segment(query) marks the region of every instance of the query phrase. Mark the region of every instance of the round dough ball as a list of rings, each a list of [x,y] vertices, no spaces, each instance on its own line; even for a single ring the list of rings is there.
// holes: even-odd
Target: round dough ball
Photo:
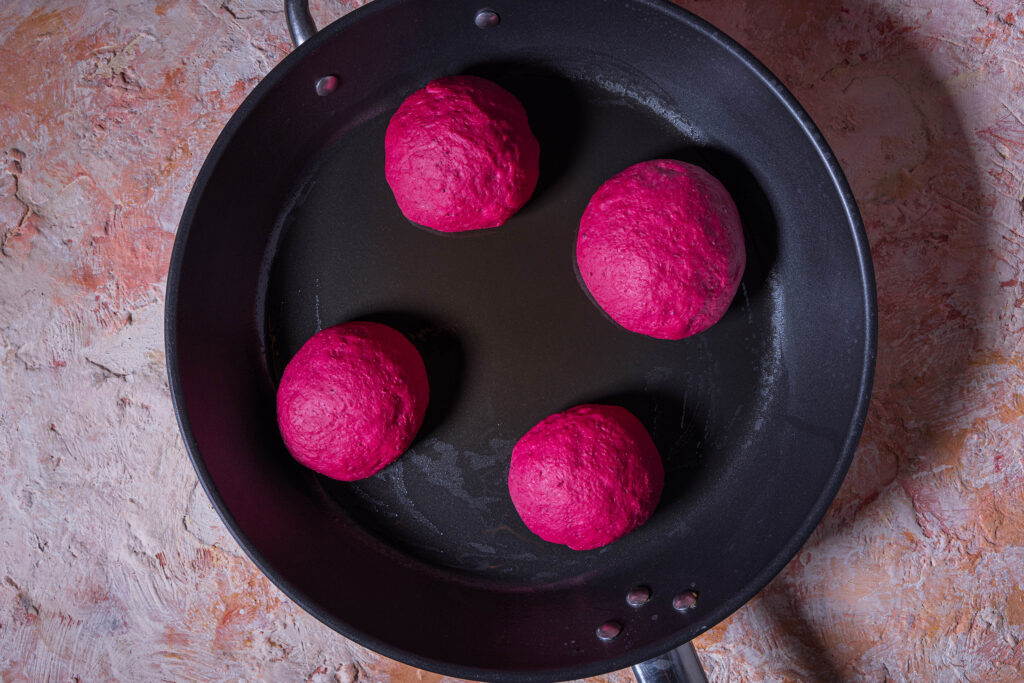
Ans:
[[[539,166],[539,145],[530,129],[524,108],[513,95],[493,82],[475,76],[453,76],[435,80],[406,99],[389,122],[385,138],[385,175],[401,211],[411,221],[446,233],[500,226],[526,203],[536,186]]]
[[[723,317],[737,290],[746,262],[742,228],[737,208],[725,187],[703,168],[675,160],[652,160],[633,165],[604,183],[592,197],[581,219],[576,251],[580,275],[597,304],[616,322],[628,330],[662,339],[680,339],[706,330]]]
[[[334,479],[352,481],[371,476],[398,458],[409,446],[422,423],[429,397],[427,374],[420,353],[401,333],[385,325],[363,321],[345,323],[320,331],[305,343],[286,367],[277,393],[277,418],[283,439],[292,456],[303,465]]]
[[[513,503],[527,527],[546,541],[566,545],[575,550],[588,550],[608,544],[629,533],[647,520],[657,505],[663,488],[664,476],[663,464],[653,441],[639,420],[626,409],[616,406],[585,404],[548,417],[535,426],[520,439],[513,450],[508,483]]]

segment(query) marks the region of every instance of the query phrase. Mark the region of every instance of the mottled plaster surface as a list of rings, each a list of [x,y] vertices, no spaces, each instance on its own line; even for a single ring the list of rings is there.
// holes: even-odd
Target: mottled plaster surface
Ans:
[[[441,678],[397,664],[344,640],[293,605],[245,559],[200,490],[177,433],[163,366],[162,318],[165,275],[177,220],[204,155],[236,105],[290,48],[279,0],[177,0],[50,2],[19,0],[0,5],[0,611],[0,680],[192,680],[429,681]],[[804,104],[838,154],[861,207],[874,256],[879,296],[879,357],[874,397],[857,457],[836,502],[805,548],[756,599],[695,641],[712,681],[1024,681],[1024,53],[1024,6],[1011,1],[868,0],[683,0],[682,5],[710,20],[764,61]],[[331,0],[313,4],[321,25],[362,3]],[[619,671],[600,680],[626,683],[632,675]]]

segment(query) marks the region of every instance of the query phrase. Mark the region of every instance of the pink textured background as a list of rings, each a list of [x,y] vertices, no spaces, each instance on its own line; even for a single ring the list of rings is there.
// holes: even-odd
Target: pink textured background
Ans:
[[[440,678],[393,663],[344,640],[291,604],[249,563],[223,529],[202,493],[177,435],[163,368],[162,291],[174,229],[192,181],[215,135],[248,91],[290,49],[279,0],[85,0],[79,3],[14,1],[0,5],[0,599],[0,680],[9,681],[244,679],[332,681],[434,681]],[[804,104],[842,160],[865,218],[877,269],[880,316],[877,386],[858,456],[837,500],[805,549],[761,595],[695,643],[714,681],[1024,681],[1024,126],[1024,6],[1008,0],[775,0],[684,0],[683,5],[712,21],[763,59]],[[313,4],[321,25],[360,3],[334,0]],[[602,679],[625,683],[631,675],[622,671]]]

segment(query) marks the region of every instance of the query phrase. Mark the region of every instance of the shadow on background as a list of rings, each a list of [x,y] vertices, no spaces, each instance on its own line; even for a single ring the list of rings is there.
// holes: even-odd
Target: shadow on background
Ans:
[[[877,5],[858,0],[800,0],[784,3],[678,1],[740,42],[771,69],[806,108],[838,156],[857,199],[871,244],[878,289],[878,357],[872,402],[860,447],[842,488],[831,509],[807,544],[808,549],[852,528],[864,507],[912,484],[914,475],[942,465],[940,443],[949,405],[968,385],[972,357],[983,344],[977,322],[992,283],[983,277],[985,226],[981,171],[976,165],[951,93],[929,65],[927,54],[914,44],[912,29]],[[783,637],[783,647],[761,653],[775,669],[805,680],[846,681],[858,676],[837,653],[846,643],[827,642],[827,634],[803,615],[815,600],[813,580],[798,580],[804,559],[799,555],[747,608],[747,628],[768,627]]]

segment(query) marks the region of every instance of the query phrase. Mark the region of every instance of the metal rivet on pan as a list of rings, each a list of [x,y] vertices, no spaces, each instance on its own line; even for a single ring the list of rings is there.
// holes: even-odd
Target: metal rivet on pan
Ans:
[[[500,23],[500,16],[493,10],[486,8],[477,11],[474,22],[477,27],[483,29],[490,28],[496,26]]]
[[[689,590],[680,593],[673,598],[672,604],[674,609],[681,612],[685,612],[693,608],[697,603],[698,595],[697,591]]]
[[[610,621],[603,624],[597,629],[596,634],[598,638],[604,641],[610,641],[617,637],[621,632],[622,628],[620,624],[614,621]]]
[[[650,588],[646,586],[638,586],[629,591],[626,598],[627,603],[633,607],[639,607],[650,601],[652,594],[652,592]]]
[[[339,80],[335,75],[327,75],[318,79],[315,85],[316,93],[320,96],[324,96],[333,92],[338,88]]]

